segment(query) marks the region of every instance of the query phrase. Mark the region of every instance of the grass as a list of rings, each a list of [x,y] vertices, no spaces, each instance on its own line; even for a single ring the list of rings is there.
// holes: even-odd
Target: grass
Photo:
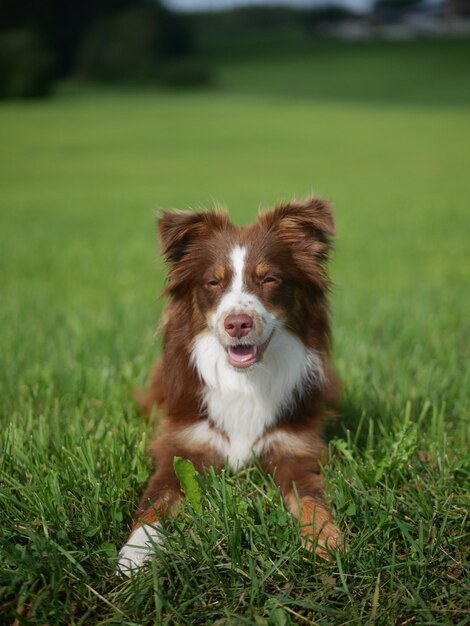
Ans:
[[[199,624],[271,626],[289,624],[469,624],[470,601],[468,582],[470,479],[468,403],[468,291],[469,103],[451,95],[426,102],[374,98],[375,82],[367,81],[361,99],[342,97],[340,88],[326,99],[306,90],[303,99],[287,97],[293,76],[309,85],[306,62],[292,57],[289,78],[269,91],[257,90],[251,65],[223,62],[219,71],[225,90],[196,94],[65,89],[52,101],[1,104],[0,205],[0,377],[0,622],[7,624]],[[150,468],[145,451],[154,426],[137,417],[130,390],[143,384],[160,346],[153,333],[162,305],[156,298],[163,284],[163,267],[155,260],[154,207],[210,204],[212,197],[229,204],[233,220],[248,224],[259,206],[313,191],[334,201],[339,235],[332,270],[337,287],[333,297],[335,360],[343,382],[342,418],[328,428],[330,459],[325,469],[329,496],[348,548],[329,562],[318,561],[299,546],[297,530],[271,483],[254,467],[235,476],[209,473],[202,481],[202,516],[189,507],[165,528],[168,540],[148,572],[130,582],[114,577],[114,562]],[[446,80],[458,90],[467,78],[461,65],[448,63]],[[400,76],[395,73],[389,91],[400,90]],[[269,69],[258,64],[259,84]],[[428,92],[439,90],[428,77]]]

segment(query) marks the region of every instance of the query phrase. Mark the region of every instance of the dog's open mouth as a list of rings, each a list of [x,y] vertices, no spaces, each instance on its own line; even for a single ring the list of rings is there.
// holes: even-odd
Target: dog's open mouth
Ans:
[[[272,332],[268,339],[263,344],[259,345],[240,344],[227,347],[227,351],[229,363],[234,367],[238,369],[244,369],[250,367],[258,362],[262,360],[263,355],[270,342],[272,336]]]
[[[227,351],[230,364],[235,367],[240,368],[245,368],[252,365],[258,361],[258,346],[254,345],[236,345],[234,346],[229,346]]]

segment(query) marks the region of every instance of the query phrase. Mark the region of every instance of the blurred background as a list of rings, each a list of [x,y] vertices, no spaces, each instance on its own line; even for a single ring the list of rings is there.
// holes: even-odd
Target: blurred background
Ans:
[[[2,0],[0,11],[0,97],[31,97],[48,95],[59,81],[66,79],[106,83],[177,87],[225,86],[227,82],[224,70],[218,72],[222,60],[281,60],[297,55],[329,53],[346,42],[368,42],[365,51],[369,56],[391,50],[378,42],[414,42],[425,39],[430,40],[421,52],[432,54],[433,46],[440,44],[441,53],[445,54],[444,40],[464,38],[470,36],[470,2],[466,0],[171,0],[85,0],[81,2],[50,0],[38,3],[33,0]],[[357,72],[357,92],[370,76]],[[310,85],[298,93],[319,94],[321,88]],[[329,96],[335,81],[330,80],[323,95]],[[262,83],[266,89],[272,77],[268,76]],[[328,41],[336,46],[317,46]],[[284,79],[278,88],[288,87]],[[461,46],[460,53],[465,54],[466,46]],[[281,65],[277,74],[283,74]]]
[[[164,279],[164,267],[156,262],[155,211],[158,207],[197,207],[227,204],[234,222],[249,223],[260,208],[314,192],[333,201],[338,229],[333,267],[335,338],[338,364],[347,387],[376,375],[376,393],[389,399],[400,384],[406,397],[447,394],[439,362],[462,345],[468,278],[468,219],[470,136],[470,3],[466,0],[355,0],[263,2],[216,0],[84,0],[80,2],[57,0],[1,0],[0,9],[0,274],[2,289],[0,352],[8,362],[3,369],[6,398],[14,405],[21,380],[28,389],[44,377],[63,393],[79,388],[102,400],[107,391],[94,389],[100,380],[144,381],[155,354],[154,329],[162,304],[156,301]],[[120,386],[119,398],[129,397],[127,385]],[[400,372],[401,382],[389,375],[390,368]]]

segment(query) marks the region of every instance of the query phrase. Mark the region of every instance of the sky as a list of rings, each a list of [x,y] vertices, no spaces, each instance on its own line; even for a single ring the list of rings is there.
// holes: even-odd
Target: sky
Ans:
[[[240,6],[255,5],[259,6],[264,5],[272,5],[292,7],[296,8],[303,7],[307,7],[324,6],[330,4],[339,5],[360,11],[367,10],[372,4],[371,0],[255,0],[163,0],[168,7],[178,10],[188,10],[192,11],[225,9]]]

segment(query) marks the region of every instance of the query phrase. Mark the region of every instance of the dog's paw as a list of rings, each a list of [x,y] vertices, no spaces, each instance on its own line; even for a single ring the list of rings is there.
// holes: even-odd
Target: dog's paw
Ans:
[[[318,536],[318,542],[315,550],[316,554],[322,558],[326,559],[330,558],[330,552],[339,551],[343,551],[343,545],[339,529],[337,527],[333,522],[327,522],[322,528]]]
[[[334,522],[330,511],[324,506],[319,503],[318,499],[310,497],[303,497],[300,501],[300,508],[296,511],[300,512],[301,526],[300,531],[301,533],[303,546],[310,551],[315,551],[316,555],[327,560],[335,550],[342,550],[343,548],[340,531]]]
[[[147,548],[137,548],[132,545],[125,544],[119,553],[119,558],[116,569],[117,574],[130,577],[132,573],[141,569],[150,557],[152,552]]]
[[[150,558],[154,552],[153,547],[157,544],[161,543],[161,537],[157,527],[148,525],[140,526],[131,534],[128,541],[122,548],[119,553],[119,557],[116,569],[116,574],[130,577],[141,569]]]
[[[326,521],[314,535],[311,530],[301,529],[302,541],[304,547],[311,552],[315,551],[316,555],[324,559],[328,559],[331,557],[331,553],[336,550],[343,551],[343,545],[339,529],[337,527],[332,521]]]

